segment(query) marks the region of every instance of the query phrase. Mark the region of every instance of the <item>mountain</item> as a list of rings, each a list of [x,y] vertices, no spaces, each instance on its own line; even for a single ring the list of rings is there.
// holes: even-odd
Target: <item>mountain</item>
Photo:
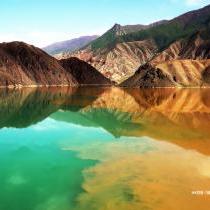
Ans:
[[[97,35],[92,35],[94,36],[84,36],[77,38],[65,41],[54,43],[50,45],[43,48],[44,51],[51,55],[54,55],[66,52],[71,52],[79,49],[85,46],[98,37]]]
[[[120,41],[128,41],[141,40],[150,39],[152,38],[154,40],[158,47],[158,53],[166,48],[172,43],[182,38],[187,38],[192,35],[196,32],[204,28],[209,27],[210,21],[210,5],[201,9],[189,12],[171,20],[163,24],[153,27],[150,28],[146,30],[142,30],[134,33],[128,34],[122,37]]]
[[[182,15],[171,20],[160,21],[149,25],[131,25],[123,26],[116,24],[103,35],[75,52],[67,52],[55,56],[62,60],[60,62],[43,51],[33,46],[18,42],[0,44],[0,86],[51,85],[109,85],[115,83],[131,87],[166,87],[177,86],[182,87],[191,86],[210,86],[210,66],[209,62],[210,58],[210,5],[201,9],[189,12]],[[113,83],[108,80],[109,78]]]
[[[206,27],[206,28],[196,32],[191,36],[187,38],[181,39],[173,43],[167,48],[161,52],[157,54],[154,58],[145,65],[141,66],[135,74],[131,77],[122,83],[121,86],[134,86],[138,87],[147,86],[151,87],[166,86],[179,86],[183,87],[196,86],[210,86],[210,34],[210,27]],[[167,81],[167,85],[165,82],[163,85],[161,76],[159,75],[151,74],[157,71],[164,76],[164,81],[168,80]]]
[[[95,69],[88,64],[78,59],[71,59],[59,61],[49,55],[42,50],[31,45],[21,42],[12,42],[10,43],[4,43],[0,44],[0,86],[16,87],[29,86],[76,86],[86,84],[93,84],[95,83],[99,85],[110,84],[112,83],[102,75]]]
[[[183,87],[210,87],[210,59],[206,60],[174,60],[161,63],[155,66],[155,67],[149,64],[140,67],[133,76],[128,79],[119,85],[126,87],[172,87],[176,86]]]
[[[26,44],[22,42],[12,42],[10,43],[4,43],[0,44],[0,86],[21,86],[54,85],[71,85],[73,86],[78,84],[74,77],[70,74],[59,64],[57,60],[38,48],[31,45]]]
[[[109,30],[99,38],[93,41],[85,47],[79,50],[72,53],[63,53],[55,57],[61,59],[72,57],[77,57],[87,62],[100,71],[104,75],[113,81],[120,83],[124,80],[129,77],[134,73],[141,63],[145,63],[147,60],[151,59],[154,54],[157,50],[156,44],[151,40],[134,41],[128,42],[124,42],[116,41],[125,35],[139,31],[148,29],[151,27],[157,26],[165,23],[168,21],[164,20],[148,25],[129,25],[123,26],[116,24]]]
[[[177,51],[180,59],[204,59],[208,58],[209,47],[210,8],[210,5],[201,9],[189,12],[173,19],[168,21],[162,21],[146,26],[141,25],[131,26],[121,26],[117,24],[103,35],[89,44],[89,45],[73,53],[65,53],[59,58],[67,58],[73,56],[77,57],[89,63],[110,79],[120,83],[124,81],[135,73],[140,67],[150,62],[153,58],[167,50],[171,52],[167,54],[176,53],[172,50],[176,49],[176,46],[180,47],[180,52]],[[169,55],[172,59],[176,59],[176,55]],[[199,42],[199,36],[205,42]],[[194,48],[195,49],[191,49],[193,46],[190,44],[194,42]]]
[[[60,63],[63,67],[65,69],[77,80],[80,85],[111,85],[111,81],[104,76],[93,67],[89,64],[85,62],[78,59],[79,58],[73,58],[72,56],[72,58],[60,60]]]
[[[91,65],[99,71],[105,76],[111,80],[117,82],[115,83],[120,83],[134,74],[140,63],[145,63],[153,57],[154,53],[157,49],[155,43],[151,40],[144,40],[142,41],[130,42],[118,43],[114,48],[110,49],[106,49],[101,51],[99,50],[93,53],[90,49],[85,49],[77,52],[70,55],[68,54],[61,57],[64,58],[73,57],[77,57],[82,60],[83,60]]]
[[[209,59],[210,57],[210,26],[207,26],[207,27],[196,32],[191,36],[187,38],[176,41],[171,44],[167,48],[156,55],[150,62],[153,65],[163,62],[178,59]]]
[[[123,37],[133,33],[146,30],[156,26],[159,26],[168,22],[166,20],[162,20],[148,25],[139,25],[141,24],[135,25],[131,25],[121,26],[120,24],[116,24],[109,30],[107,32],[97,39],[90,43],[91,44],[91,48],[96,50],[99,49],[104,49],[108,47],[112,48],[116,43],[119,43],[123,41],[124,40],[121,40]],[[140,41],[138,40],[130,40],[133,41]]]

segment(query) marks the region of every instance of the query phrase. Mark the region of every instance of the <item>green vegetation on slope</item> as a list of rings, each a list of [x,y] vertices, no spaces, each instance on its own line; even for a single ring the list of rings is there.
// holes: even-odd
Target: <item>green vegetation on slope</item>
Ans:
[[[117,37],[115,32],[112,29],[108,31],[103,35],[97,39],[92,42],[91,44],[91,48],[94,50],[107,48],[111,48],[113,46],[117,43],[117,38],[119,37]]]
[[[173,42],[181,38],[185,38],[189,37],[196,32],[204,28],[209,26],[210,20],[210,6],[205,7],[205,8],[185,14],[166,23],[161,24],[153,27],[149,27],[148,29],[142,29],[138,31],[130,33],[122,33],[122,35],[117,35],[116,30],[120,30],[122,27],[117,28],[113,28],[103,35],[91,43],[92,50],[111,48],[117,43],[124,42],[139,41],[147,39],[153,39],[156,43],[160,51],[169,46]]]
[[[186,25],[181,22],[180,20],[170,21],[170,23],[161,25],[145,30],[125,35],[121,39],[126,42],[131,41],[150,39],[153,39],[156,43],[160,51],[161,50],[162,50],[168,46],[173,42],[180,39],[181,38],[185,38],[190,36],[196,32],[208,26],[210,21],[210,14],[209,12],[209,16],[204,16],[203,18],[197,19],[194,20]]]

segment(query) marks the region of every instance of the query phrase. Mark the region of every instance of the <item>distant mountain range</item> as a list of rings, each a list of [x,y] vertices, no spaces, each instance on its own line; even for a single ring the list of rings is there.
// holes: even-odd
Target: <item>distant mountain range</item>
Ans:
[[[101,36],[82,37],[72,40],[54,44],[43,49],[55,57],[52,57],[39,48],[20,42],[4,43],[0,44],[0,86],[9,86],[14,87],[18,86],[57,85],[68,85],[72,86],[83,85],[106,85],[119,84],[127,87],[193,87],[210,86],[210,5],[201,9],[189,12],[171,20],[164,20],[148,25],[129,25],[123,26],[116,24],[109,30]]]
[[[50,45],[43,48],[44,51],[51,55],[53,55],[61,53],[72,52],[81,48],[85,46],[91,42],[92,41],[99,37],[100,36],[94,35],[92,36],[84,36],[77,38],[65,41],[54,43]]]

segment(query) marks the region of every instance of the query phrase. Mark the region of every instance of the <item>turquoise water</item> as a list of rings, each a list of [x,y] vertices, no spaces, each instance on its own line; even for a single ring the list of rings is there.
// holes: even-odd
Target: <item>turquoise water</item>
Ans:
[[[73,122],[66,122],[65,118],[74,118],[75,113],[70,111],[60,111],[57,106],[52,103],[54,98],[63,99],[59,94],[58,98],[53,92],[47,90],[47,96],[45,91],[33,91],[24,99],[24,93],[32,90],[23,90],[21,91],[12,91],[6,94],[10,99],[14,97],[12,102],[3,101],[7,105],[2,105],[3,109],[1,112],[2,118],[1,122],[2,126],[0,133],[0,184],[1,188],[0,197],[0,209],[10,210],[49,209],[74,209],[77,195],[83,191],[81,185],[83,181],[82,170],[93,165],[97,162],[93,160],[83,160],[77,157],[76,152],[61,150],[65,146],[76,146],[83,145],[95,140],[106,141],[114,139],[110,134],[99,128],[88,128]],[[14,106],[18,110],[11,110],[9,106]],[[77,105],[69,105],[72,109],[77,108]],[[24,100],[20,107],[17,106]],[[68,97],[68,91],[65,97]],[[62,120],[56,120],[57,117]],[[18,98],[13,95],[20,96]],[[80,118],[76,116],[80,122]],[[10,115],[7,120],[7,115]],[[5,128],[3,125],[5,122]]]
[[[183,205],[188,206],[184,209],[194,210],[199,204],[204,210],[209,208],[210,200],[207,195],[204,202],[201,197],[193,198],[191,191],[199,189],[207,190],[210,185],[210,171],[208,170],[210,162],[210,135],[209,131],[210,111],[210,105],[208,100],[209,90],[148,90],[109,88],[85,88],[76,89],[66,88],[7,90],[1,89],[0,94],[0,187],[0,210],[118,210],[130,209],[134,210],[145,209],[169,209],[170,203],[176,196],[180,197],[176,205],[170,209],[179,209]]]
[[[91,130],[83,129],[82,127],[71,124],[56,121],[50,118],[48,118],[37,124],[30,126],[27,128],[18,129],[14,128],[5,128],[1,130],[0,135],[0,168],[1,172],[0,176],[1,194],[1,209],[41,209],[46,209],[45,205],[54,205],[50,208],[55,209],[59,208],[66,209],[74,205],[76,195],[82,192],[81,184],[83,180],[82,171],[84,168],[89,167],[95,163],[95,161],[89,160],[82,160],[78,158],[74,152],[61,150],[64,145],[76,145],[85,144],[85,141],[90,141],[100,137],[104,133],[93,129]],[[101,140],[108,140],[110,137],[104,136]]]

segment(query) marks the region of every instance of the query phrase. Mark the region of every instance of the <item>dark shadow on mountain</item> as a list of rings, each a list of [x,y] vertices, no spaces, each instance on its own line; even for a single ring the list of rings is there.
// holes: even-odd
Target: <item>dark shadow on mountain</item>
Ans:
[[[210,83],[210,66],[208,67],[204,70],[202,74],[202,78],[204,82],[205,83],[209,85]]]

